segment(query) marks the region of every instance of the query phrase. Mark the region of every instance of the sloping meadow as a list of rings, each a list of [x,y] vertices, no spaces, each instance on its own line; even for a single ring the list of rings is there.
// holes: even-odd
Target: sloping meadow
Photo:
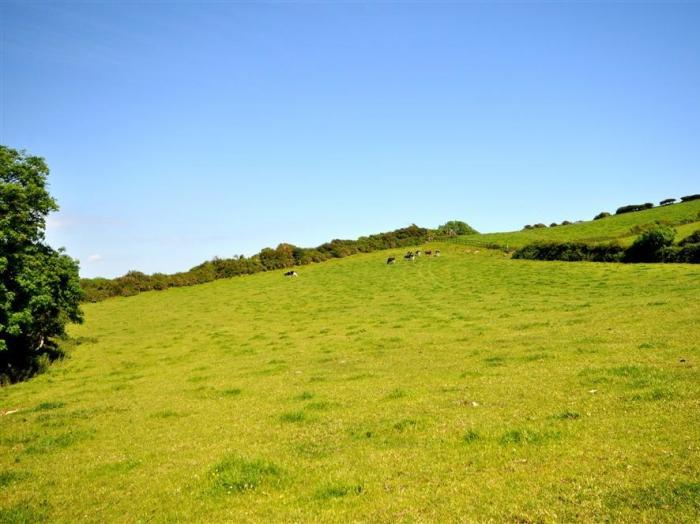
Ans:
[[[696,522],[700,508],[700,375],[699,316],[700,268],[682,265],[629,265],[519,261],[497,252],[454,244],[433,244],[443,255],[403,262],[398,251],[379,252],[302,267],[293,280],[271,272],[85,305],[86,323],[71,330],[76,343],[69,358],[34,380],[0,389],[0,521],[102,522],[423,521],[551,521]],[[384,263],[391,254],[400,257],[395,266]]]
[[[453,242],[473,246],[515,249],[537,242],[581,242],[594,243],[616,241],[625,246],[630,244],[640,233],[659,224],[672,227],[677,231],[676,240],[680,240],[700,228],[700,199],[636,212],[614,215],[601,219],[548,227],[525,229],[519,231],[490,233],[471,235],[456,238]]]

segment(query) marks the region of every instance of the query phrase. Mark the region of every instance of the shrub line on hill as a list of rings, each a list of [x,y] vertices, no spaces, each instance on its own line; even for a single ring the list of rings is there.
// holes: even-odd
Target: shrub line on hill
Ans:
[[[654,208],[654,204],[648,202],[643,204],[639,204],[627,205],[620,207],[616,210],[615,215],[619,215],[633,212],[642,211]],[[700,199],[700,194],[693,194],[680,197],[680,202],[683,203]],[[545,223],[537,223],[535,224],[528,224],[523,227],[523,230],[539,229],[548,227]],[[664,207],[676,203],[676,198],[667,198],[659,202],[659,207]],[[599,220],[613,216],[611,213],[604,211],[594,216],[593,220]],[[555,227],[562,225],[571,225],[572,221],[564,220],[561,224],[557,224],[556,222],[551,223],[549,227]],[[573,223],[580,223],[584,221],[580,220]]]
[[[641,262],[686,263],[700,263],[700,229],[674,245],[675,230],[662,224],[641,233],[629,247],[625,248],[618,243],[592,244],[584,242],[538,242],[527,245],[515,251],[513,255],[515,259],[574,261],[609,262],[635,263]]]
[[[479,233],[466,223],[459,221],[450,221],[436,229],[422,228],[414,225],[389,232],[360,237],[356,240],[346,240],[336,239],[314,248],[302,248],[286,243],[279,244],[275,249],[265,248],[251,257],[238,256],[231,258],[215,258],[192,268],[188,271],[171,274],[156,273],[149,275],[136,271],[130,271],[126,275],[112,279],[101,278],[81,279],[81,283],[84,293],[84,300],[94,302],[117,296],[131,296],[144,291],[159,290],[200,284],[219,279],[310,264],[336,258],[342,258],[359,253],[367,253],[379,250],[420,245],[433,240]]]

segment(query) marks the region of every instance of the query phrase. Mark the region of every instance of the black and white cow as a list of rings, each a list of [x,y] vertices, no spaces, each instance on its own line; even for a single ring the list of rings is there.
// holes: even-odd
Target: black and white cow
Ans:
[[[292,270],[287,272],[286,273],[285,271],[284,276],[289,277],[298,277],[298,274],[296,273],[297,272]]]
[[[394,264],[396,260],[396,258],[394,257],[389,257],[386,263],[389,264]]]

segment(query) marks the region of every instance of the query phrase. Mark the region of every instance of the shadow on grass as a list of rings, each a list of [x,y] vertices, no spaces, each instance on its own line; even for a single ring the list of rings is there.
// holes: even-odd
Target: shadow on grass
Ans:
[[[0,352],[0,386],[24,381],[46,372],[53,363],[67,358],[75,347],[85,344],[94,344],[98,340],[93,337],[63,337],[56,340],[49,340],[39,351],[28,352],[24,351],[20,352],[8,350]]]

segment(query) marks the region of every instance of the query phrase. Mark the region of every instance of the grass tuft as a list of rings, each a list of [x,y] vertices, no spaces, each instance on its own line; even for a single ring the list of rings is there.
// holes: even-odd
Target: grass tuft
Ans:
[[[558,439],[561,435],[556,432],[547,432],[549,433],[538,432],[526,429],[518,429],[514,430],[510,430],[504,433],[498,441],[503,445],[508,445],[513,444],[517,445],[522,444],[541,444],[548,440]]]
[[[553,416],[553,418],[560,420],[571,420],[578,419],[580,418],[580,414],[576,412],[570,411],[564,411]]]
[[[677,397],[673,392],[665,388],[653,388],[653,389],[644,393],[638,393],[629,397],[634,401],[667,401],[672,400]]]
[[[462,437],[462,441],[466,442],[467,443],[472,443],[477,441],[481,439],[480,435],[477,431],[473,430],[468,430]]]
[[[280,468],[273,463],[258,459],[250,460],[236,456],[230,456],[225,458],[210,469],[209,477],[212,490],[217,494],[222,493],[230,494],[240,493],[257,489],[260,485],[266,482],[270,483],[278,479],[281,473]]]
[[[34,411],[45,411],[59,409],[65,407],[67,403],[60,401],[51,401],[47,402],[43,402],[37,405],[34,409]]]
[[[25,524],[45,522],[48,520],[44,511],[38,511],[30,503],[18,503],[14,505],[6,508],[0,508],[0,522],[4,524]]]
[[[25,448],[25,452],[29,454],[43,454],[50,453],[67,448],[77,443],[87,439],[92,435],[92,432],[84,431],[70,431],[57,435],[45,435],[38,438],[31,443]]]
[[[407,396],[407,393],[403,390],[397,388],[393,390],[387,395],[387,399],[397,399],[402,398]]]
[[[224,397],[234,397],[238,396],[242,393],[242,389],[238,388],[231,388],[220,391],[220,395]]]
[[[103,464],[95,468],[94,473],[96,475],[102,475],[106,476],[115,475],[122,475],[136,468],[141,464],[139,461],[131,459],[125,459],[120,461],[104,464]]]
[[[173,418],[183,416],[183,415],[173,410],[163,410],[153,413],[152,416],[154,418],[162,418],[160,419]]]
[[[283,413],[280,417],[280,421],[286,423],[299,423],[303,422],[307,420],[307,416],[304,411],[298,410],[299,411],[294,411]]]
[[[306,405],[306,408],[311,410],[322,411],[332,409],[336,404],[329,401],[314,401],[316,402],[311,402]]]
[[[671,481],[658,482],[650,485],[622,490],[612,493],[606,500],[608,506],[612,508],[627,508],[633,510],[644,510],[653,509],[666,510],[689,509],[696,512],[700,511],[700,482],[696,481]]]
[[[484,363],[488,366],[493,367],[497,367],[504,366],[505,364],[505,359],[502,357],[498,356],[495,356],[484,359]]]
[[[7,470],[5,471],[0,471],[0,488],[3,488],[19,480],[25,476],[25,474],[21,474],[15,471]]]
[[[314,497],[321,500],[326,500],[340,498],[350,495],[360,495],[364,489],[362,485],[358,484],[353,485],[337,484],[325,486],[317,490]]]
[[[419,423],[414,419],[403,419],[403,420],[396,422],[393,426],[394,429],[400,432],[408,431],[409,430],[416,429]]]

